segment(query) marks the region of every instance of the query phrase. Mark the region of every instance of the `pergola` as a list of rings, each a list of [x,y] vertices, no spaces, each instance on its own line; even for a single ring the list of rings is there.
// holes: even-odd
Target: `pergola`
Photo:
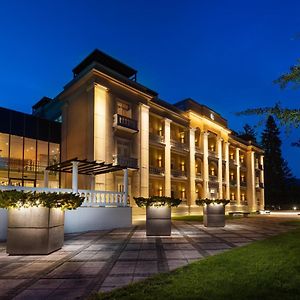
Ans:
[[[73,158],[47,167],[45,170],[44,183],[45,187],[48,187],[48,177],[49,171],[57,172],[70,173],[72,174],[72,189],[74,193],[78,193],[78,174],[83,175],[87,175],[94,176],[98,175],[117,171],[124,170],[124,185],[125,199],[127,199],[128,193],[128,170],[126,166],[115,165],[111,163],[100,162],[94,161],[88,161],[87,159],[81,160],[77,158]]]

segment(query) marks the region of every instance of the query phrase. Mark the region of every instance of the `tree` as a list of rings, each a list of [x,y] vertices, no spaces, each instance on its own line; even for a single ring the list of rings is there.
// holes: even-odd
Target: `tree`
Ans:
[[[283,202],[283,198],[285,194],[286,188],[285,167],[287,167],[282,157],[281,148],[282,143],[280,137],[280,132],[277,126],[273,117],[269,116],[266,123],[266,126],[262,134],[261,144],[265,152],[264,168],[265,180],[265,199],[266,205],[278,205]]]
[[[281,126],[284,126],[288,128],[292,127],[299,128],[300,126],[300,109],[296,108],[296,109],[284,107],[283,108],[280,102],[277,102],[273,107],[269,107],[248,109],[244,111],[238,113],[238,115],[267,115],[267,116],[271,115],[279,121]],[[295,89],[300,88],[300,59],[297,64],[293,66],[291,66],[289,72],[282,75],[273,82],[277,84],[283,89],[291,85]],[[300,147],[300,139],[292,144],[294,146]]]
[[[256,137],[256,133],[253,127],[252,128],[249,124],[245,124],[243,127],[243,131],[242,131],[237,135],[241,138],[245,140],[249,141],[249,140],[256,143],[257,142]]]

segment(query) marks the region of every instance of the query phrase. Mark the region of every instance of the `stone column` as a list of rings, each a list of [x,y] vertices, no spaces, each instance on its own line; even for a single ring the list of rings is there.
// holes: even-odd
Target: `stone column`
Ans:
[[[141,197],[149,197],[149,106],[148,106],[144,104],[140,104],[140,114],[139,118],[140,122],[140,158],[140,181]]]
[[[78,193],[78,168],[79,162],[77,161],[72,161],[72,192],[74,193]]]
[[[195,133],[196,129],[192,128],[190,128],[189,146],[190,150],[190,157],[189,174],[189,178],[190,190],[189,188],[190,194],[190,203],[187,204],[191,205],[195,205],[196,197],[195,181],[196,177],[195,162]]]
[[[237,206],[240,206],[241,202],[240,204],[240,159],[239,155],[240,149],[238,148],[236,148],[236,180],[237,192],[236,194]]]
[[[264,157],[262,154],[260,157],[260,163],[262,167],[262,169],[260,175],[260,180],[263,185],[263,188],[261,188],[261,195],[260,200],[261,198],[260,209],[262,209],[263,210],[265,205],[264,194]]]
[[[229,169],[230,171],[229,164],[229,147],[230,143],[229,142],[225,142],[225,163],[226,161],[225,170],[225,174],[226,190],[226,194],[225,198],[228,200],[230,200],[230,182]]]
[[[255,184],[256,186],[255,179],[255,154],[253,150],[249,150],[247,153],[247,196],[248,206],[251,212],[252,211],[256,211],[256,206],[257,208],[256,201],[256,189]]]
[[[209,175],[208,156],[208,137],[209,133],[208,132],[204,132],[202,133],[203,149],[203,189],[204,193],[203,197],[206,198],[210,197],[209,196],[209,186],[208,188]]]
[[[49,187],[49,170],[46,170],[45,168],[44,173],[44,187],[47,188]]]
[[[169,119],[165,119],[164,124],[164,129],[165,149],[165,165],[164,163],[165,171],[165,196],[170,197],[171,197],[171,125],[170,125],[172,121]]]
[[[222,169],[222,142],[223,140],[220,136],[217,141],[218,153],[218,173],[219,191],[219,198],[222,199],[223,197],[223,186]]]

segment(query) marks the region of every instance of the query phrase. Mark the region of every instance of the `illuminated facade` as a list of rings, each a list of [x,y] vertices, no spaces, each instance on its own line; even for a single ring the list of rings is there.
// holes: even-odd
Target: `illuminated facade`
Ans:
[[[238,138],[228,127],[226,120],[209,108],[191,99],[187,99],[172,105],[160,99],[156,92],[136,82],[136,71],[130,67],[97,50],[84,60],[73,70],[74,78],[55,99],[45,98],[34,106],[34,116],[61,121],[61,161],[75,158],[99,161],[129,166],[129,194],[131,202],[134,196],[166,195],[183,199],[183,205],[194,206],[196,198],[223,198],[232,200],[229,209],[252,211],[264,208],[263,150],[256,145]],[[115,191],[123,191],[123,174],[117,172],[96,176],[79,176],[79,188]],[[61,174],[61,187],[71,187],[71,177],[67,174]],[[51,151],[49,150],[48,164],[51,159]],[[25,149],[23,167],[24,171],[26,150]]]

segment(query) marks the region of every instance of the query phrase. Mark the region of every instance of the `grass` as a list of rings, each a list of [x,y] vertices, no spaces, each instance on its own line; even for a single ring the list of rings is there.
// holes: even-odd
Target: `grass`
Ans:
[[[299,257],[300,249],[300,228],[288,232],[262,241],[258,241],[244,247],[237,248],[227,252],[198,261],[169,273],[160,274],[148,279],[108,293],[101,293],[92,297],[92,299],[141,299],[145,300],[152,299],[207,299],[211,300],[222,299],[282,299],[286,300],[295,299],[300,299],[300,261]]]

